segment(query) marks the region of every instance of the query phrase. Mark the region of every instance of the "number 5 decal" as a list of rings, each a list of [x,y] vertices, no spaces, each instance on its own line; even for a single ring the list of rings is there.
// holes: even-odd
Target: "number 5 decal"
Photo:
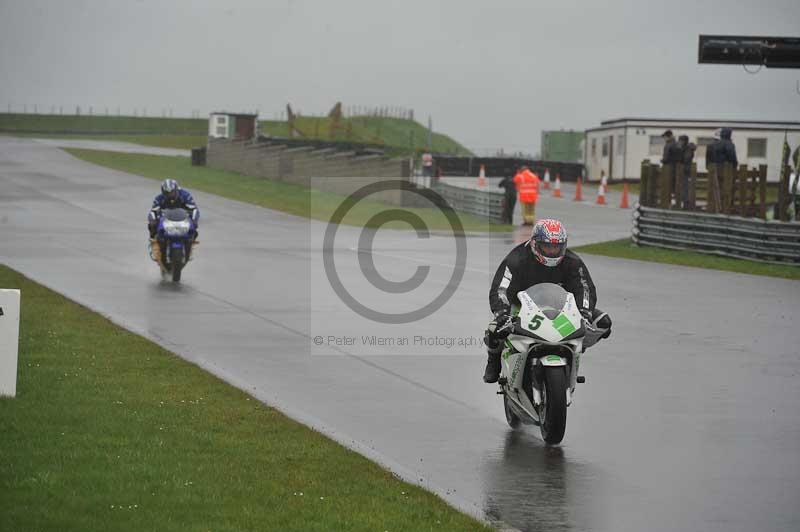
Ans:
[[[544,316],[536,314],[532,319],[529,324],[528,328],[532,330],[537,330],[541,325],[544,319]]]

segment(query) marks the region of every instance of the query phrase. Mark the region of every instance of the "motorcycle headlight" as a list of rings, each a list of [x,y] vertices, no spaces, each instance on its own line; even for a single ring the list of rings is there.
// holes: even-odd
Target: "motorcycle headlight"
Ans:
[[[175,237],[184,236],[190,231],[191,225],[188,220],[178,221],[172,221],[166,220],[163,225],[164,230],[167,235]]]

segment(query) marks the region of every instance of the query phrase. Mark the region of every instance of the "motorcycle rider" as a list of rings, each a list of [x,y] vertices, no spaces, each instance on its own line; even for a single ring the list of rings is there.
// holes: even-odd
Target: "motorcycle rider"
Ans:
[[[181,208],[187,210],[194,224],[195,228],[194,240],[197,238],[197,230],[199,219],[199,210],[190,192],[181,188],[175,179],[167,178],[161,183],[161,193],[154,198],[150,212],[148,214],[148,229],[151,243],[151,247],[156,261],[160,262],[162,243],[156,240],[156,235],[159,221],[162,209],[172,209]]]
[[[514,248],[500,264],[494,277],[489,293],[490,306],[494,316],[486,331],[484,341],[487,346],[488,358],[484,376],[484,383],[497,383],[500,372],[500,359],[503,348],[503,340],[513,329],[512,306],[519,307],[517,293],[540,283],[553,283],[561,285],[565,290],[573,294],[584,319],[595,327],[609,330],[602,337],[610,336],[611,320],[609,316],[595,307],[597,298],[595,286],[583,261],[577,254],[567,248],[567,233],[561,222],[554,219],[543,219],[536,222],[530,239]]]

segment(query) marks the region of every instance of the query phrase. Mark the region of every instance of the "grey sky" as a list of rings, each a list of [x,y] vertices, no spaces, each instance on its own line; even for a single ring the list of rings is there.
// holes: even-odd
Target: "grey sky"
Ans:
[[[763,70],[757,75],[747,74],[741,67],[697,64],[697,34],[800,35],[800,4],[797,0],[677,2],[609,1],[418,1],[389,2],[348,0],[326,1],[88,1],[0,0],[0,107],[37,104],[48,111],[52,105],[131,109],[146,107],[150,116],[170,107],[180,114],[218,109],[239,110],[259,109],[269,119],[289,102],[306,113],[325,113],[338,99],[347,105],[394,105],[414,108],[419,122],[432,114],[435,128],[481,152],[498,147],[537,152],[541,129],[592,127],[601,120],[625,116],[800,120],[800,96],[795,92],[800,70]]]

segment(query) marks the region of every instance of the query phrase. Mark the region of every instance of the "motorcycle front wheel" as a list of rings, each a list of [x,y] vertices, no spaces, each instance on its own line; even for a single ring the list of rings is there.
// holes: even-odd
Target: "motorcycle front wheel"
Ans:
[[[505,415],[508,425],[512,428],[517,428],[520,424],[520,420],[518,416],[512,411],[510,405],[510,401],[505,393],[503,396],[503,400]]]
[[[183,250],[179,248],[170,248],[170,263],[172,278],[172,282],[180,282],[181,277],[181,273],[183,265]]]
[[[545,367],[544,384],[542,392],[542,403],[539,408],[541,424],[540,428],[542,437],[547,444],[557,444],[561,442],[565,434],[567,412],[566,395],[566,375],[563,367]]]

